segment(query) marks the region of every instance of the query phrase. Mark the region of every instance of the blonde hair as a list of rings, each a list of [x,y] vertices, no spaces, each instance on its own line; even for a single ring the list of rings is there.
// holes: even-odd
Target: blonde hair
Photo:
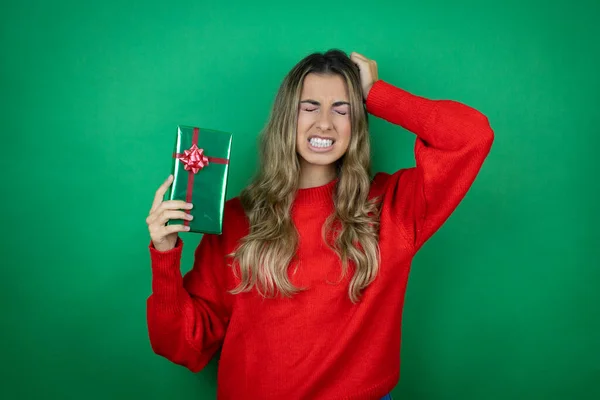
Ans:
[[[291,208],[299,185],[300,165],[296,149],[296,133],[299,101],[304,79],[309,73],[326,74],[336,74],[344,78],[348,89],[351,119],[351,138],[347,151],[337,163],[338,180],[334,192],[335,212],[329,216],[322,232],[324,242],[337,253],[342,263],[341,278],[345,277],[348,272],[350,261],[354,266],[354,273],[348,289],[350,300],[355,303],[359,300],[361,292],[376,278],[379,265],[378,233],[379,227],[379,210],[375,199],[369,201],[370,177],[370,146],[367,115],[364,105],[358,68],[345,53],[338,50],[331,50],[325,53],[314,53],[301,60],[288,74],[283,81],[276,96],[269,121],[262,133],[260,143],[260,166],[257,176],[240,194],[241,203],[249,220],[250,231],[233,254],[235,261],[234,271],[241,282],[231,293],[235,294],[250,291],[254,286],[263,297],[274,297],[277,293],[288,298],[300,290],[291,283],[288,274],[288,269],[296,253],[298,242],[298,235],[291,217]]]

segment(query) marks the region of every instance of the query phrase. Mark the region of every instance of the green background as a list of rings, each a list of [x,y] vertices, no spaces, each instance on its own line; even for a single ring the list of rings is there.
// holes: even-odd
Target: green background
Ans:
[[[228,199],[240,193],[256,166],[256,138],[267,119],[274,95],[285,73],[306,53],[335,47],[361,53],[378,61],[381,78],[422,96],[459,100],[486,113],[497,135],[494,147],[470,193],[448,222],[415,258],[405,306],[401,380],[393,394],[401,399],[600,399],[600,316],[598,227],[599,164],[593,157],[598,147],[600,50],[597,1],[390,1],[300,2],[106,1],[102,2],[9,0],[2,2],[0,16],[0,99],[2,195],[0,294],[2,309],[0,395],[3,399],[214,399],[217,363],[196,375],[152,353],[147,336],[144,304],[150,292],[149,237],[145,221],[155,190],[169,174],[176,124],[193,124],[234,133]],[[412,134],[372,117],[374,170],[390,172],[414,164]],[[185,234],[184,273],[200,236]]]

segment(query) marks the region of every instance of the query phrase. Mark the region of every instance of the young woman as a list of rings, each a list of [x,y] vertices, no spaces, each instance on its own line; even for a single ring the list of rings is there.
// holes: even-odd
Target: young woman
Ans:
[[[172,177],[159,187],[147,221],[151,237],[152,292],[146,305],[150,343],[156,353],[195,372],[202,370],[219,349],[218,394],[219,399],[379,399],[388,394],[399,381],[402,308],[411,262],[415,254],[449,217],[471,186],[493,143],[493,132],[486,117],[474,109],[455,101],[425,99],[378,79],[377,64],[359,54],[330,51],[324,54],[312,54],[300,61],[285,78],[276,97],[271,117],[262,136],[260,168],[255,179],[239,196],[226,202],[223,235],[204,235],[196,251],[192,270],[182,277],[180,265],[183,244],[177,233],[186,230],[182,225],[165,225],[169,219],[187,218],[188,203],[162,200]],[[380,173],[370,179],[370,151],[367,112],[414,133],[416,166],[390,174]]]

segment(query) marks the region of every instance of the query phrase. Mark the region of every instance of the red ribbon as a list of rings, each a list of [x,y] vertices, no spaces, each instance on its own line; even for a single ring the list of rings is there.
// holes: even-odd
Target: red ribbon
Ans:
[[[219,158],[207,156],[204,155],[204,149],[198,147],[199,128],[195,127],[193,130],[192,142],[192,146],[187,150],[182,153],[175,153],[174,157],[180,160],[184,165],[184,169],[188,171],[188,178],[186,196],[186,202],[191,203],[193,190],[194,178],[196,174],[209,165],[209,161],[218,164],[228,164],[230,160],[223,158]],[[189,221],[185,219],[184,224],[185,226],[189,225]]]

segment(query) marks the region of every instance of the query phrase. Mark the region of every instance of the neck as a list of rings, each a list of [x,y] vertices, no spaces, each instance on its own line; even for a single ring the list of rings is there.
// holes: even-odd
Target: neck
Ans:
[[[335,179],[336,173],[335,165],[315,165],[306,163],[302,163],[301,168],[301,172],[299,182],[299,188],[303,189],[317,187],[325,185]]]

